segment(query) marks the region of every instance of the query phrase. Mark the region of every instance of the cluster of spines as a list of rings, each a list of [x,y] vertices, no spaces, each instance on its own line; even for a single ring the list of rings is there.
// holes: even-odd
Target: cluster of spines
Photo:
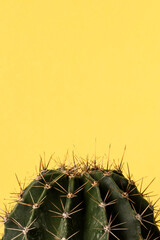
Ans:
[[[103,208],[116,203],[117,199],[110,200],[111,193],[108,189],[103,201],[100,201],[91,194],[91,189],[97,187],[105,176],[110,176],[114,172],[122,176],[123,161],[123,157],[118,165],[115,165],[112,171],[108,160],[106,168],[102,164],[98,163],[96,158],[92,161],[88,159],[78,159],[73,153],[73,162],[72,166],[65,163],[60,164],[59,168],[54,171],[49,169],[50,158],[47,164],[41,158],[40,162],[39,171],[36,178],[34,180],[34,186],[28,186],[26,189],[20,182],[16,176],[20,189],[20,193],[16,193],[17,197],[16,202],[21,205],[26,206],[31,208],[31,216],[28,223],[25,227],[12,216],[12,210],[10,214],[7,209],[3,210],[4,215],[1,215],[2,222],[6,225],[6,230],[20,232],[13,237],[12,240],[17,239],[22,236],[26,240],[30,231],[36,229],[36,224],[38,217],[36,214],[36,210],[42,206],[46,198],[46,191],[54,187],[58,191],[64,195],[60,195],[60,201],[61,209],[51,201],[51,203],[57,211],[50,209],[48,211],[57,215],[51,216],[54,217],[68,219],[72,217],[72,215],[82,210],[82,208],[78,208],[82,202],[80,202],[70,210],[67,212],[61,199],[65,196],[68,202],[73,198],[87,185],[89,186],[86,191],[92,201],[96,203],[99,207]],[[125,185],[125,190],[121,192],[121,196],[129,201],[135,213],[136,218],[147,232],[146,240],[150,240],[152,239],[156,240],[160,238],[160,236],[153,238],[154,235],[148,227],[150,225],[154,225],[158,224],[158,221],[150,222],[144,218],[156,213],[155,220],[158,216],[159,212],[155,207],[158,200],[154,203],[148,202],[145,209],[137,211],[137,209],[133,200],[134,196],[145,197],[149,195],[145,193],[150,184],[143,190],[137,192],[137,188],[133,180],[128,167],[127,182],[124,183],[115,181],[122,191]],[[94,216],[92,217],[100,227],[95,228],[103,234],[98,238],[101,240],[107,234],[116,239],[120,239],[115,234],[116,231],[123,231],[128,230],[122,226],[126,223],[124,222],[113,224],[118,214],[113,217],[111,212],[106,225]],[[84,176],[86,180],[80,187],[73,191],[67,191],[58,181],[68,175],[69,182],[72,183],[72,178]],[[47,226],[43,223],[45,230],[56,239],[63,240],[69,240],[78,234],[79,230],[67,236],[62,236],[55,226],[53,225],[54,231],[49,230]],[[40,191],[40,196],[37,201],[34,198],[32,188],[43,188],[43,191]],[[29,203],[24,201],[24,196],[28,194],[30,199]],[[96,180],[97,171],[102,173],[102,177]],[[13,227],[7,227],[7,222],[12,222]],[[59,173],[55,179],[53,176],[58,170]],[[144,239],[140,233],[139,239]],[[147,214],[148,209],[153,211]],[[38,185],[35,184],[36,181]],[[147,226],[144,224],[147,223]]]

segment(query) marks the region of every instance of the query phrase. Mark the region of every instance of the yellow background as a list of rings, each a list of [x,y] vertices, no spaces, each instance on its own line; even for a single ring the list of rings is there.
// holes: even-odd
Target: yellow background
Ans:
[[[132,1],[124,0],[98,0],[48,0],[44,1],[40,0],[0,0],[0,6],[0,183],[0,208],[3,208],[3,199],[8,198],[9,193],[17,190],[18,186],[15,176],[15,172],[23,183],[25,175],[29,180],[35,171],[35,166],[39,165],[39,156],[45,152],[46,161],[54,151],[55,155],[63,159],[67,149],[71,152],[74,148],[77,154],[83,156],[95,153],[95,138],[96,140],[96,154],[101,156],[108,152],[108,147],[111,143],[111,159],[120,159],[125,145],[127,146],[125,160],[129,164],[135,180],[147,176],[146,183],[157,177],[150,189],[159,195],[160,189],[160,140],[160,23],[160,1],[136,0]]]

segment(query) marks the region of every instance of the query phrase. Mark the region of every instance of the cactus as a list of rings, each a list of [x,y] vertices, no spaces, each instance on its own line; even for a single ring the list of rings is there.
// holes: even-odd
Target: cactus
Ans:
[[[59,240],[117,240],[155,240],[160,239],[160,232],[157,225],[156,215],[159,213],[155,206],[157,204],[146,200],[146,189],[143,191],[138,190],[136,184],[132,179],[129,169],[126,178],[122,172],[123,159],[112,169],[108,160],[106,168],[95,160],[75,160],[74,156],[72,165],[68,164],[61,164],[59,168],[49,169],[47,164],[41,159],[40,164],[40,168],[37,177],[25,188],[17,178],[20,188],[20,192],[16,200],[16,204],[11,212],[4,210],[4,214],[1,218],[5,226],[3,240],[18,240],[22,239],[27,240],[50,240],[54,239]]]

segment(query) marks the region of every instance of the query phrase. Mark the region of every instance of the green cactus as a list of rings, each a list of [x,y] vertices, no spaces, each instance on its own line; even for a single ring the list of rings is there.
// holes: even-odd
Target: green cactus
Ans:
[[[155,208],[155,202],[154,204],[146,200],[145,195],[145,190],[140,192],[137,188],[135,183],[131,178],[130,172],[128,170],[128,176],[124,177],[122,170],[122,162],[112,170],[108,162],[106,167],[102,166],[95,161],[74,161],[74,165],[70,166],[63,164],[57,169],[48,170],[48,166],[41,160],[38,176],[25,188],[22,187],[18,179],[21,191],[18,195],[17,203],[14,208],[9,214],[6,210],[2,217],[5,227],[3,240],[18,240],[22,239],[27,240],[50,240],[54,239],[61,240],[117,240],[155,240],[160,239],[160,234],[155,215],[159,213]]]

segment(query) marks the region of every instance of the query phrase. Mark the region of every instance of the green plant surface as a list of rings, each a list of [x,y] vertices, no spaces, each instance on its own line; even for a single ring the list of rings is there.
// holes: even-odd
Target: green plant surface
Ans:
[[[157,221],[155,215],[158,215],[155,205],[147,200],[145,191],[140,192],[137,187],[135,182],[132,180],[129,171],[127,177],[122,174],[122,162],[117,166],[112,169],[107,162],[107,167],[102,166],[95,161],[85,163],[81,161],[75,162],[72,166],[62,165],[57,169],[48,169],[48,166],[41,161],[38,175],[27,187],[23,188],[17,177],[21,190],[16,201],[16,204],[10,213],[6,211],[2,218],[5,228],[3,240],[51,240],[55,239],[60,240],[116,240],[155,240],[160,239],[160,232],[157,225]]]

